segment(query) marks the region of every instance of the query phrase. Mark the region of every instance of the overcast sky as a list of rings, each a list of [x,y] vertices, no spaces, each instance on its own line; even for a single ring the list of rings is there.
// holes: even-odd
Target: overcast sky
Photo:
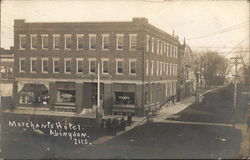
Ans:
[[[146,17],[151,24],[171,34],[174,30],[175,34],[179,36],[181,43],[186,36],[186,42],[190,45],[193,50],[208,48],[221,51],[225,53],[241,42],[243,47],[249,47],[249,3],[246,1],[183,1],[172,0],[174,1],[159,1],[155,2],[154,0],[136,1],[103,1],[91,0],[81,1],[73,0],[75,1],[52,0],[54,1],[36,0],[32,1],[28,0],[24,1],[18,0],[17,1],[11,0],[8,1],[2,0],[1,11],[1,47],[8,49],[13,45],[13,29],[14,19],[26,19],[27,22],[64,22],[75,21],[79,22],[90,21],[131,21],[133,17]]]

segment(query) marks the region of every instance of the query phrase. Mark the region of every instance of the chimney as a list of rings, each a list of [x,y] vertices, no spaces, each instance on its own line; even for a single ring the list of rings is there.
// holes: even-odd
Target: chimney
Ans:
[[[138,17],[134,17],[133,20],[134,23],[145,24],[149,23],[148,22],[148,19],[147,18],[143,18],[142,16],[142,18]]]

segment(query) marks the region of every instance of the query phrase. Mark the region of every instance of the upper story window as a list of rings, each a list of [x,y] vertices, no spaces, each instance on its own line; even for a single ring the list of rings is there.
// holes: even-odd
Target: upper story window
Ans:
[[[116,49],[119,50],[123,50],[123,47],[124,43],[123,45],[124,41],[124,35],[122,34],[117,34],[116,37]]]
[[[117,59],[116,62],[116,74],[123,74],[123,59]]]
[[[129,50],[133,50],[132,51],[136,50],[137,44],[137,34],[131,34],[129,35],[130,41],[129,46]]]
[[[169,57],[169,44],[167,44],[167,57]]]
[[[174,58],[178,58],[178,47],[176,47],[176,57]]]
[[[53,61],[53,73],[59,73],[60,65],[60,63],[59,58],[54,58]]]
[[[44,73],[48,73],[48,58],[42,58],[42,72]]]
[[[89,74],[95,74],[96,72],[96,59],[94,58],[92,59],[91,57],[89,60]]]
[[[163,52],[164,53],[166,53],[166,43],[164,43]]]
[[[166,67],[166,75],[169,75],[169,64],[167,62]]]
[[[76,67],[77,73],[83,73],[83,59],[81,58],[77,58],[77,65],[76,63],[77,69]]]
[[[71,71],[71,58],[65,58],[64,61],[64,72],[66,73],[70,73]]]
[[[152,59],[151,64],[151,75],[155,74],[154,73],[154,61]]]
[[[146,49],[147,53],[149,50],[149,46],[150,38],[148,34],[146,37]]]
[[[154,51],[154,38],[152,38],[151,49],[152,54]]]
[[[89,49],[92,50],[96,50],[96,34],[90,34],[89,37]]]
[[[136,75],[136,60],[135,59],[131,59],[130,61],[129,59],[129,74],[132,75]]]
[[[25,63],[26,59],[24,58],[19,58],[19,72],[25,72],[25,66],[26,64]]]
[[[162,62],[160,62],[160,73],[158,74],[162,75],[162,69],[163,65],[162,67]]]
[[[160,46],[160,54],[164,53],[163,52],[163,43],[161,41]]]
[[[41,35],[42,41],[42,49],[47,50],[48,48],[48,34],[43,34]]]
[[[109,59],[102,59],[102,74],[108,74],[109,72]]]
[[[170,47],[170,57],[172,57],[172,46],[171,43],[169,49]]]
[[[102,37],[102,50],[109,50],[109,35],[107,34],[103,34]]]
[[[160,43],[159,39],[158,41],[157,39],[157,54],[159,54],[159,51],[160,47],[159,49]]]
[[[72,46],[71,45],[72,41],[71,38],[71,34],[66,34],[64,35],[65,37],[65,49],[70,50]]]
[[[163,61],[163,75],[165,73],[166,65],[165,61],[164,63]]]
[[[147,58],[146,63],[146,75],[148,75],[149,71],[149,60]]]
[[[30,58],[30,72],[33,72],[31,73],[37,72],[37,59],[35,58]]]
[[[60,46],[60,35],[58,34],[54,34],[53,37],[53,49],[54,49],[58,50]]]
[[[84,35],[82,34],[77,34],[77,49],[79,50],[84,49]]]
[[[172,70],[173,72],[172,67],[172,63],[169,64],[170,66],[169,65],[170,69],[170,75],[172,75]]]
[[[20,34],[19,37],[19,49],[26,49],[26,35],[24,35]]]
[[[35,34],[31,34],[30,37],[30,42],[31,44],[30,45],[31,49],[37,49],[37,35]]]
[[[159,62],[157,61],[156,71],[156,75],[159,75]]]

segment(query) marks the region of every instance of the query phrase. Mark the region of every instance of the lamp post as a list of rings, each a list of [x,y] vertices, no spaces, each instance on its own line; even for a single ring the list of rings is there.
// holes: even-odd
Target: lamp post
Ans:
[[[102,112],[100,106],[100,65],[98,62],[97,71],[97,102],[96,113],[96,117],[97,125],[100,125],[102,122]]]

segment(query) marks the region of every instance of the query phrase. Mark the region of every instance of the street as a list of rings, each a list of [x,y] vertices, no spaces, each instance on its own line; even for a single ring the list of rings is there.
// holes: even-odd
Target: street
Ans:
[[[241,131],[231,126],[233,113],[232,108],[231,92],[232,88],[222,88],[215,91],[205,94],[204,101],[199,104],[194,104],[182,111],[160,122],[155,121],[146,123],[103,143],[94,145],[75,145],[64,139],[57,137],[51,137],[30,132],[21,134],[19,130],[2,126],[2,130],[9,129],[3,132],[1,140],[3,140],[2,151],[2,157],[7,158],[49,158],[53,157],[60,158],[94,158],[96,159],[103,158],[107,159],[112,158],[132,159],[137,158],[186,158],[190,159],[199,158],[211,158],[216,159],[220,158],[225,159],[232,158],[236,159],[239,158],[240,146],[242,139]],[[93,140],[98,137],[105,136],[106,132],[96,129],[90,129],[88,133],[93,136],[95,132],[99,134]],[[239,106],[245,108],[247,101],[247,96],[239,95]],[[240,123],[242,118],[236,122]],[[6,122],[1,123],[5,124]]]

